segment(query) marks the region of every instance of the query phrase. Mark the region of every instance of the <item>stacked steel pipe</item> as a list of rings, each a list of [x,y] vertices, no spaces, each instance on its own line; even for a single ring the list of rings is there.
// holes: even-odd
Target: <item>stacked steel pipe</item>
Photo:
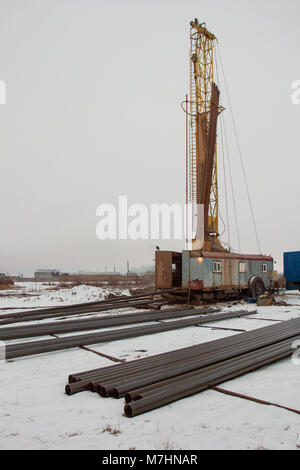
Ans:
[[[292,345],[294,341],[300,338],[300,318],[299,318],[233,336],[133,361],[126,363],[88,371],[70,375],[65,391],[69,395],[85,390],[97,392],[103,397],[125,398],[126,402],[124,412],[126,416],[131,417],[159,407],[184,397],[188,396],[286,357],[293,353]]]
[[[13,323],[41,320],[72,315],[85,314],[100,312],[103,312],[114,309],[119,308],[142,307],[163,298],[160,296],[165,293],[173,292],[173,290],[168,290],[161,290],[156,292],[141,294],[130,296],[118,296],[114,298],[97,301],[54,307],[34,309],[32,310],[9,313],[0,315],[0,326]]]
[[[248,315],[257,312],[238,311],[233,312],[227,312],[216,315],[216,314],[201,316],[162,323],[156,323],[148,325],[97,332],[87,334],[70,336],[60,338],[29,341],[22,343],[6,344],[6,359],[32,355],[61,350],[82,346],[135,337],[169,331],[195,325]],[[112,318],[114,326],[122,324],[122,317],[118,317],[115,322]],[[175,315],[180,316],[186,316],[180,312],[174,313],[170,312],[169,318]],[[187,316],[193,315],[193,310],[186,311]],[[166,318],[164,312],[161,312],[161,319]],[[198,310],[198,313],[203,313],[203,310]],[[147,320],[148,322],[150,317],[148,313]],[[100,321],[104,324],[104,320]],[[96,327],[101,329],[101,326]]]
[[[119,315],[113,315],[102,317],[78,319],[78,318],[66,321],[52,322],[29,325],[25,325],[13,327],[0,328],[0,340],[6,340],[46,335],[55,334],[63,334],[76,331],[92,330],[141,323],[196,315],[219,312],[220,309],[209,308],[195,309],[186,306],[184,309],[169,310],[146,312],[138,312]]]

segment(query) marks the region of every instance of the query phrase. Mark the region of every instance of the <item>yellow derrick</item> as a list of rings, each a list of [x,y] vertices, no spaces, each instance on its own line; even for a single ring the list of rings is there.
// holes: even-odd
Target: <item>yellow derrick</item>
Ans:
[[[217,238],[219,234],[218,227],[218,193],[217,170],[217,151],[216,142],[208,142],[209,134],[214,135],[212,119],[217,119],[213,107],[217,106],[217,115],[222,109],[218,104],[219,92],[214,83],[214,52],[213,43],[216,37],[206,29],[204,23],[200,25],[196,19],[190,23],[190,86],[189,109],[189,166],[188,170],[189,176],[188,182],[189,186],[188,194],[189,202],[196,204],[205,204],[205,241],[215,239],[215,243],[211,243],[212,249],[214,245],[220,246]],[[207,172],[207,162],[210,158],[210,168]],[[209,150],[213,148],[213,154],[209,156]],[[209,201],[207,201],[207,191],[209,191]]]

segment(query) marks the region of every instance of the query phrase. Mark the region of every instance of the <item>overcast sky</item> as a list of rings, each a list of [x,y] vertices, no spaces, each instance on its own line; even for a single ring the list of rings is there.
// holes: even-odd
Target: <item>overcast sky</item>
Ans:
[[[0,105],[0,193],[1,197],[0,272],[32,274],[36,268],[56,268],[69,271],[125,268],[126,258],[134,266],[152,263],[156,243],[165,249],[182,249],[180,242],[134,241],[99,241],[96,236],[96,208],[101,202],[116,203],[119,195],[127,195],[129,203],[183,203],[185,199],[185,116],[180,107],[188,88],[189,21],[197,16],[218,38],[248,180],[262,251],[273,255],[279,268],[282,263],[282,252],[300,249],[299,186],[300,162],[300,105],[291,104],[292,82],[300,79],[300,0],[294,0],[159,0],[59,0],[0,0],[0,79],[6,83],[6,105]],[[234,177],[243,253],[256,253],[257,247],[237,151],[230,128],[230,113],[227,108],[224,115],[228,128],[228,139]],[[220,201],[222,216],[225,221],[224,188],[220,163]],[[237,249],[233,212],[230,207],[231,244]],[[228,106],[221,81],[221,103]]]

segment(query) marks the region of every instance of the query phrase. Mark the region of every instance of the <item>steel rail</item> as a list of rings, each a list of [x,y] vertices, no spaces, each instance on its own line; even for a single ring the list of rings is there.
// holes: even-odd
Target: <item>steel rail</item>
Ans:
[[[271,406],[277,407],[285,410],[290,411],[299,415],[300,414],[300,410],[282,405],[279,404],[275,402],[272,402],[255,397],[239,393],[216,386],[209,387],[213,390],[226,395],[245,400],[251,401],[255,403]]]

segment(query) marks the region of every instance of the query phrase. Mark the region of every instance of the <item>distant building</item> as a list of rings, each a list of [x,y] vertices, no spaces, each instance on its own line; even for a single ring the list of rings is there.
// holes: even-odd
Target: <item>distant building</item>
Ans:
[[[97,276],[101,276],[110,275],[108,276],[115,275],[120,275],[121,273],[114,270],[115,271],[107,271],[107,270],[103,272],[97,271],[96,272],[92,271],[78,270],[78,275],[84,275]],[[73,274],[76,275],[76,273]]]
[[[60,271],[55,269],[39,269],[35,271],[34,276],[37,279],[53,279],[57,278],[60,274]]]
[[[139,274],[143,274],[153,272],[155,272],[155,266],[153,265],[143,265],[140,267],[132,268],[132,272]]]

